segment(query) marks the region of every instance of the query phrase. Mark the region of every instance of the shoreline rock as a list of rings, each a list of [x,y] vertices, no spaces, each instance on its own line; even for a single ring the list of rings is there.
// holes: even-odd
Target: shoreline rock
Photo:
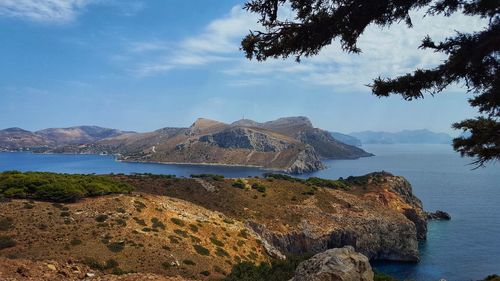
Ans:
[[[439,210],[434,211],[436,212],[426,212],[427,218],[427,219],[432,220],[451,220],[451,217],[449,213]]]
[[[329,280],[342,281],[373,281],[374,275],[371,266],[367,257],[359,253],[355,252],[353,247],[349,246],[346,246],[342,248],[331,249],[316,255],[309,259],[299,264],[295,272],[295,276],[290,281],[325,281]]]

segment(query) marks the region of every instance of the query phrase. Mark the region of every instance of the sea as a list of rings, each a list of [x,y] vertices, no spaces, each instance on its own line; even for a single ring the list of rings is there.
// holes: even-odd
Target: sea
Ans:
[[[301,177],[315,176],[324,178],[335,179],[352,175],[356,176],[376,171],[384,171],[406,177],[412,185],[413,191],[422,201],[425,209],[429,211],[442,210],[450,213],[452,219],[448,221],[429,221],[428,239],[419,244],[421,259],[419,263],[378,262],[373,264],[375,269],[403,280],[428,281],[444,279],[451,281],[479,280],[491,274],[500,274],[500,163],[490,163],[486,167],[478,168],[470,164],[474,159],[460,157],[449,145],[433,144],[386,144],[382,145],[364,145],[363,148],[376,156],[354,160],[329,160],[324,162],[328,168],[314,173],[301,175]],[[267,171],[258,168],[200,165],[175,165],[119,162],[112,156],[86,155],[36,154],[24,152],[0,152],[0,171],[14,170],[25,171],[46,171],[64,173],[102,174],[115,173],[137,173],[174,174],[179,177],[187,177],[192,174],[207,173],[223,174],[227,177],[241,177],[261,175]]]

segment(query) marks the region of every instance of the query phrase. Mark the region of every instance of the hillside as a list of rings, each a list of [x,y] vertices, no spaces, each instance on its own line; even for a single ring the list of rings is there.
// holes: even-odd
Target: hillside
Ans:
[[[69,129],[62,130],[52,129],[37,132],[38,135],[50,140],[55,144],[48,148],[34,150],[38,152],[71,153],[117,154],[120,160],[142,162],[208,164],[253,166],[290,173],[302,173],[315,171],[324,168],[321,159],[354,159],[373,155],[357,147],[344,144],[335,139],[326,131],[313,127],[310,121],[305,117],[289,117],[263,123],[247,120],[240,120],[231,124],[227,124],[213,120],[201,118],[197,120],[188,128],[165,128],[145,133],[126,133],[109,130],[105,131],[91,130],[87,127],[81,127],[77,130]],[[82,133],[83,128],[86,133]]]
[[[29,131],[18,128],[8,128],[0,131],[0,151],[5,150],[20,150],[38,147],[46,147],[53,144],[53,142],[41,136]]]
[[[133,134],[133,132],[124,132],[119,130],[99,127],[97,126],[76,126],[78,127],[60,128],[51,128],[33,132],[18,128],[11,128],[0,130],[0,151],[4,150],[8,151],[25,150],[32,150],[40,152],[51,150],[57,147],[72,145],[79,145],[91,143],[107,138],[119,136],[125,134]]]
[[[149,275],[156,280],[184,280],[180,278],[203,280],[221,279],[243,262],[266,263],[289,254],[319,253],[327,249],[350,245],[373,260],[384,259],[406,261],[418,261],[418,240],[425,237],[426,223],[420,201],[412,195],[410,186],[403,178],[384,173],[376,173],[365,176],[334,181],[315,178],[302,180],[280,175],[270,175],[266,178],[226,179],[211,175],[202,175],[192,179],[179,179],[169,176],[141,175],[120,175],[110,176],[114,182],[133,186],[135,190],[130,193],[85,197],[73,203],[64,204],[24,199],[17,199],[18,195],[4,194],[0,208],[0,276],[21,276],[41,268],[58,277],[90,274],[112,280],[110,276],[133,272],[138,280]],[[9,180],[1,180],[0,189],[5,187]],[[177,279],[167,279],[166,276],[181,276]],[[42,280],[66,280],[56,278]],[[103,176],[89,176],[96,179]]]
[[[434,132],[424,129],[420,130],[405,130],[398,132],[393,133],[391,132],[380,132],[370,131],[354,132],[349,135],[359,139],[364,144],[451,144],[452,140],[451,136],[445,133],[438,133]]]
[[[343,143],[354,146],[358,146],[358,147],[362,146],[362,144],[361,140],[349,135],[337,132],[330,132],[333,138]]]

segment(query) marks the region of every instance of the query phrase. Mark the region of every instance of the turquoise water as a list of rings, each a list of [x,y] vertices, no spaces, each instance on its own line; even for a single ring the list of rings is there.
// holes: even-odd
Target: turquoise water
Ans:
[[[362,175],[370,172],[383,170],[406,177],[413,185],[414,193],[423,201],[425,210],[443,209],[452,215],[452,220],[447,222],[430,222],[429,227],[428,240],[420,245],[421,262],[417,264],[385,263],[374,264],[377,269],[403,279],[410,279],[418,281],[429,281],[444,278],[450,281],[477,280],[493,273],[500,273],[500,165],[496,164],[475,170],[469,165],[470,159],[461,158],[446,145],[366,145],[364,148],[378,156],[354,160],[344,160],[326,161],[328,169],[304,176],[317,176],[327,178],[346,177],[350,175]],[[82,155],[38,155],[27,153],[0,153],[0,171],[16,169],[23,171],[47,171],[69,173],[144,173],[175,174],[179,176],[188,176],[194,173],[216,173],[231,177],[261,175],[264,171],[256,168],[187,165],[170,165],[116,162],[112,156]]]

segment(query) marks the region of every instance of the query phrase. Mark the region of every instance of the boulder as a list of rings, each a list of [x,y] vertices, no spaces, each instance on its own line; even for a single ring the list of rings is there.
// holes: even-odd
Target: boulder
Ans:
[[[451,220],[451,216],[446,212],[439,210],[438,210],[434,212],[427,212],[427,218],[430,220]]]
[[[290,281],[374,281],[374,274],[367,257],[359,253],[355,252],[353,247],[349,246],[346,246],[342,248],[331,249],[316,255],[309,259],[299,264],[295,272],[295,276]]]

